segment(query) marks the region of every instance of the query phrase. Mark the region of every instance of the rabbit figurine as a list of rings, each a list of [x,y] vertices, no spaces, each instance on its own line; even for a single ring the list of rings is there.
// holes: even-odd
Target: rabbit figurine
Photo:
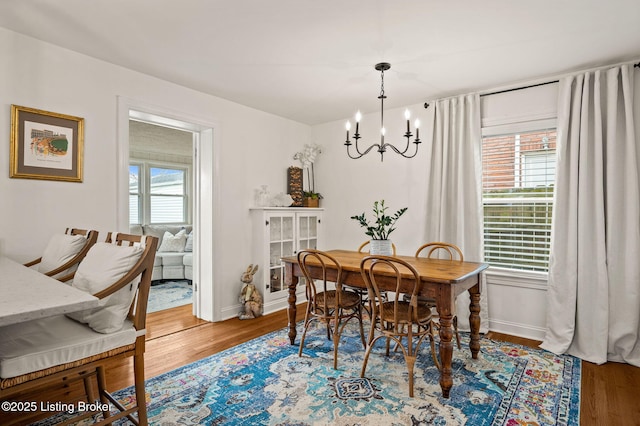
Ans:
[[[254,276],[258,269],[258,265],[252,265],[251,263],[241,277],[241,282],[244,283],[241,292],[240,301],[243,306],[243,310],[238,315],[239,319],[251,319],[256,318],[262,315],[263,301],[262,297],[252,281]]]

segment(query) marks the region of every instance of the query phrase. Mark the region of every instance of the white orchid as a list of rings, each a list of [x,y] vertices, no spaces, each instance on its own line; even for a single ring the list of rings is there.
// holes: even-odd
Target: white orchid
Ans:
[[[297,152],[293,158],[300,161],[303,169],[307,169],[311,167],[315,161],[318,154],[322,152],[321,146],[314,144],[305,144],[303,151]]]
[[[315,179],[314,174],[313,165],[317,157],[322,151],[321,146],[316,144],[305,144],[303,151],[298,152],[292,157],[296,160],[299,160],[301,164],[303,169],[307,170],[309,190],[308,192],[315,195]]]

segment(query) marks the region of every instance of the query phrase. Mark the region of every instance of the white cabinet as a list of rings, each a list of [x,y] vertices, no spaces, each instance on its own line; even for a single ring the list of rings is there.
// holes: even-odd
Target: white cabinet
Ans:
[[[294,256],[301,250],[308,248],[318,248],[321,227],[322,213],[323,209],[315,208],[257,208],[251,210],[253,230],[253,254],[252,261],[259,265],[259,269],[254,278],[253,282],[262,293],[265,303],[265,312],[271,312],[287,306],[288,289],[284,281],[284,267],[280,259],[287,256]],[[304,293],[304,286],[299,283],[298,292]]]

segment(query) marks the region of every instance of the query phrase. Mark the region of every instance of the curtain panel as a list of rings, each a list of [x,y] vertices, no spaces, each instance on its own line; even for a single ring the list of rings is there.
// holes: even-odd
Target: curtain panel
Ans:
[[[597,364],[612,361],[624,362],[640,366],[639,324],[640,325],[640,207],[638,139],[634,125],[633,96],[633,65],[620,66],[563,78],[559,87],[557,169],[548,290],[547,331],[542,347],[556,353],[567,353]]]
[[[453,243],[460,247],[466,260],[483,261],[483,224],[482,201],[481,128],[480,99],[478,93],[435,101],[432,116],[433,132],[426,144],[431,147],[428,158],[429,175],[427,185],[426,227],[425,242],[438,241]],[[469,296],[466,292],[457,297],[456,307],[459,329],[469,330]],[[488,310],[486,284],[482,273],[481,313],[481,326],[480,331],[484,333],[488,331]]]

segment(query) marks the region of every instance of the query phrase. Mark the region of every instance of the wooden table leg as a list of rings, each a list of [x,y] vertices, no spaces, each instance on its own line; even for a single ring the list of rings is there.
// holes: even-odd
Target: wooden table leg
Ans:
[[[471,332],[469,344],[473,359],[477,359],[480,348],[480,332],[479,334],[480,326],[480,285],[478,284],[469,289],[470,299],[470,314],[469,319]]]
[[[440,383],[443,397],[448,398],[453,384],[452,375],[452,366],[453,346],[452,341],[453,335],[452,318],[453,320],[452,309],[453,302],[451,295],[441,295],[437,300],[437,309],[439,317],[440,331],[439,329],[440,345],[439,352],[441,365],[440,376]]]
[[[297,300],[296,289],[298,281],[298,277],[293,274],[293,263],[285,263],[285,283],[288,287],[289,291],[288,304],[289,302],[288,311],[288,320],[290,344],[294,346],[297,333],[296,326],[296,317],[297,311],[296,302]]]

